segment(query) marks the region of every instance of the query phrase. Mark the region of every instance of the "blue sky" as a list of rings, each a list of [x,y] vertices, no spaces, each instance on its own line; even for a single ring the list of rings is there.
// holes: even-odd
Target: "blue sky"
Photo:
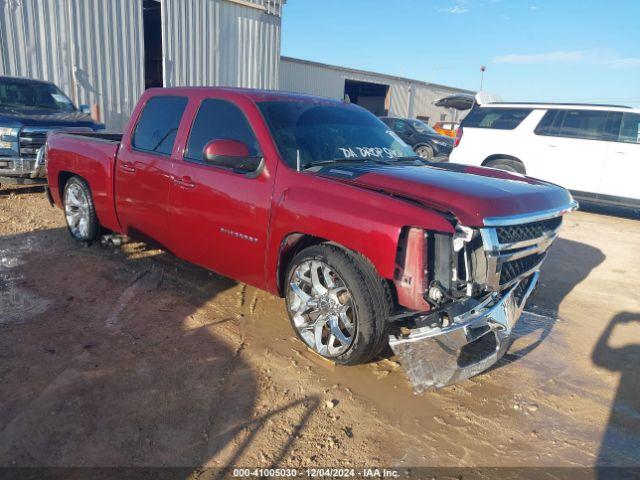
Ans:
[[[640,107],[640,0],[322,0],[288,0],[284,10],[282,36],[282,55],[408,77],[425,81],[478,90],[480,81],[480,65],[486,65],[484,89],[499,94],[506,100],[537,101],[574,101],[627,104]]]

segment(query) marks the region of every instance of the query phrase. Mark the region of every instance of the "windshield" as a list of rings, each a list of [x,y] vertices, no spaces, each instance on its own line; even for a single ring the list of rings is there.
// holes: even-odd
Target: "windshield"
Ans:
[[[62,93],[55,85],[41,83],[7,80],[0,80],[0,106],[7,107],[11,107],[54,110],[55,111],[70,112],[76,110],[71,100]]]
[[[311,100],[275,101],[268,101],[257,103],[269,127],[282,157],[292,167],[296,169],[298,154],[302,170],[312,164],[334,160],[359,162],[388,160],[403,157],[415,157],[414,151],[383,123],[372,114],[360,107],[353,105]]]
[[[423,122],[419,120],[409,120],[409,122],[412,126],[418,133],[429,134],[437,134],[437,132],[431,127]]]

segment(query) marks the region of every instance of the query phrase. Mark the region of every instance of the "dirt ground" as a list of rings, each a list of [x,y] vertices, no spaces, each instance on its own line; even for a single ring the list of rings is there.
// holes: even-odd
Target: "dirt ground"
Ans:
[[[540,285],[517,328],[518,337],[509,354],[492,370],[455,386],[420,396],[414,395],[399,365],[390,355],[359,367],[336,367],[315,357],[294,337],[281,299],[203,270],[136,242],[119,247],[79,247],[68,237],[61,211],[50,207],[40,190],[0,190],[0,465],[5,466],[356,466],[551,466],[640,465],[640,222],[634,219],[583,212],[571,213],[544,266]]]

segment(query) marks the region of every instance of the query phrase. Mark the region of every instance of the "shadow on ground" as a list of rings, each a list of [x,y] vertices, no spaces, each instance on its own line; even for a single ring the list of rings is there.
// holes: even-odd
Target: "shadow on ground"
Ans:
[[[611,340],[617,327],[629,324],[636,324],[640,327],[640,313],[622,312],[613,317],[605,329],[592,353],[592,360],[594,364],[609,371],[619,373],[620,377],[614,401],[612,405],[607,427],[601,443],[597,464],[604,468],[600,472],[600,478],[613,478],[605,467],[614,466],[630,466],[640,467],[637,463],[637,457],[640,450],[640,337],[625,339],[624,345],[617,347],[611,346]]]
[[[542,268],[539,284],[528,302],[524,313],[514,328],[514,337],[531,336],[531,342],[516,349],[513,346],[493,368],[497,368],[515,361],[530,353],[546,340],[558,319],[559,308],[565,298],[572,292],[574,288],[588,277],[591,271],[604,262],[605,256],[600,249],[582,243],[562,238],[558,238],[552,246]],[[554,282],[547,282],[546,278],[552,278]]]
[[[272,459],[274,465],[287,455],[296,437],[318,406],[319,399],[311,395],[254,418],[259,387],[256,374],[243,358],[244,339],[237,325],[240,317],[225,317],[225,312],[208,306],[214,298],[230,305],[244,301],[230,292],[235,282],[182,262],[170,255],[141,245],[124,250],[81,248],[68,239],[67,230],[60,228],[0,238],[0,351],[0,465],[35,466],[200,466],[212,460],[216,466],[235,466],[267,422],[286,411],[294,412],[292,432]],[[34,299],[48,302],[46,311],[12,318],[2,314],[16,306],[26,313]]]
[[[21,186],[7,185],[3,185],[0,179],[0,196],[8,196],[12,194],[22,194],[37,193],[44,192],[44,185]]]

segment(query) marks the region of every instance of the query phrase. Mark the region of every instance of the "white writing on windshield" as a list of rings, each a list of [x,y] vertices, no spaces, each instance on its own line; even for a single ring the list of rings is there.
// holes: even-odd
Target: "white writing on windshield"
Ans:
[[[394,158],[401,157],[403,154],[399,151],[391,148],[369,147],[361,146],[363,147],[348,147],[344,148],[340,147],[338,148],[342,153],[345,158]]]

